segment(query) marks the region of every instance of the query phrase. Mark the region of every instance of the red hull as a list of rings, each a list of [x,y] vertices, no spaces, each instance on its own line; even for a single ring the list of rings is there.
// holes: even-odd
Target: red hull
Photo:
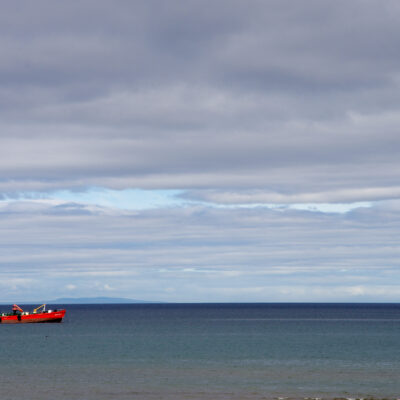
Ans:
[[[66,310],[57,310],[57,311],[37,313],[30,313],[26,315],[22,314],[23,315],[12,315],[0,316],[0,323],[6,324],[29,323],[52,323],[61,322],[65,314]]]

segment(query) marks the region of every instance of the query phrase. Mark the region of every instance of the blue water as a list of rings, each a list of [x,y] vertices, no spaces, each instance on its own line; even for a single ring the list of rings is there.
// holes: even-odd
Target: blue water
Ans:
[[[67,312],[64,322],[59,324],[0,325],[0,399],[34,400],[61,399],[66,400],[105,399],[256,399],[320,397],[330,399],[337,397],[353,398],[358,397],[395,398],[400,395],[400,304],[156,304],[113,305],[65,305]],[[1,306],[0,311],[6,311],[6,307]]]

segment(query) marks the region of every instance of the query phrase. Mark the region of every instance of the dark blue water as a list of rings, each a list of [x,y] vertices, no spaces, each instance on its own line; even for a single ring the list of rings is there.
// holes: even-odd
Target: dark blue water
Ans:
[[[0,325],[0,396],[1,400],[16,399],[67,399],[254,399],[285,397],[295,398],[316,397],[328,398],[341,397],[361,397],[394,398],[400,395],[400,304],[179,304],[129,305],[65,305],[67,313],[64,323],[57,324]]]

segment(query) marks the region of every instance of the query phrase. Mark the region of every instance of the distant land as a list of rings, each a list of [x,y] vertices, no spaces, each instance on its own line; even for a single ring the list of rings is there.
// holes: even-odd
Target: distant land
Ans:
[[[125,298],[111,297],[83,297],[79,298],[60,298],[47,302],[50,304],[94,304],[115,303],[158,303],[153,301],[146,301],[142,300]]]
[[[134,299],[125,298],[109,297],[89,297],[71,298],[59,298],[52,300],[44,301],[44,303],[49,304],[105,304],[128,303],[145,304],[156,303],[163,303],[161,302],[153,301],[149,301]],[[43,301],[35,302],[34,301],[30,302],[25,301],[16,303],[23,304],[36,304],[43,303]],[[10,304],[12,303],[7,303],[1,302],[0,304]]]

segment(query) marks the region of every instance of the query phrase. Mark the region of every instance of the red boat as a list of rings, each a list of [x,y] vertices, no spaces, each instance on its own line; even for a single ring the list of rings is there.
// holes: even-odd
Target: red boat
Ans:
[[[50,323],[61,322],[65,314],[66,310],[45,310],[46,304],[44,304],[38,307],[31,312],[23,311],[22,308],[15,304],[14,304],[12,309],[12,313],[4,313],[0,314],[0,323],[5,324],[28,323]],[[42,310],[38,312],[41,308]]]

